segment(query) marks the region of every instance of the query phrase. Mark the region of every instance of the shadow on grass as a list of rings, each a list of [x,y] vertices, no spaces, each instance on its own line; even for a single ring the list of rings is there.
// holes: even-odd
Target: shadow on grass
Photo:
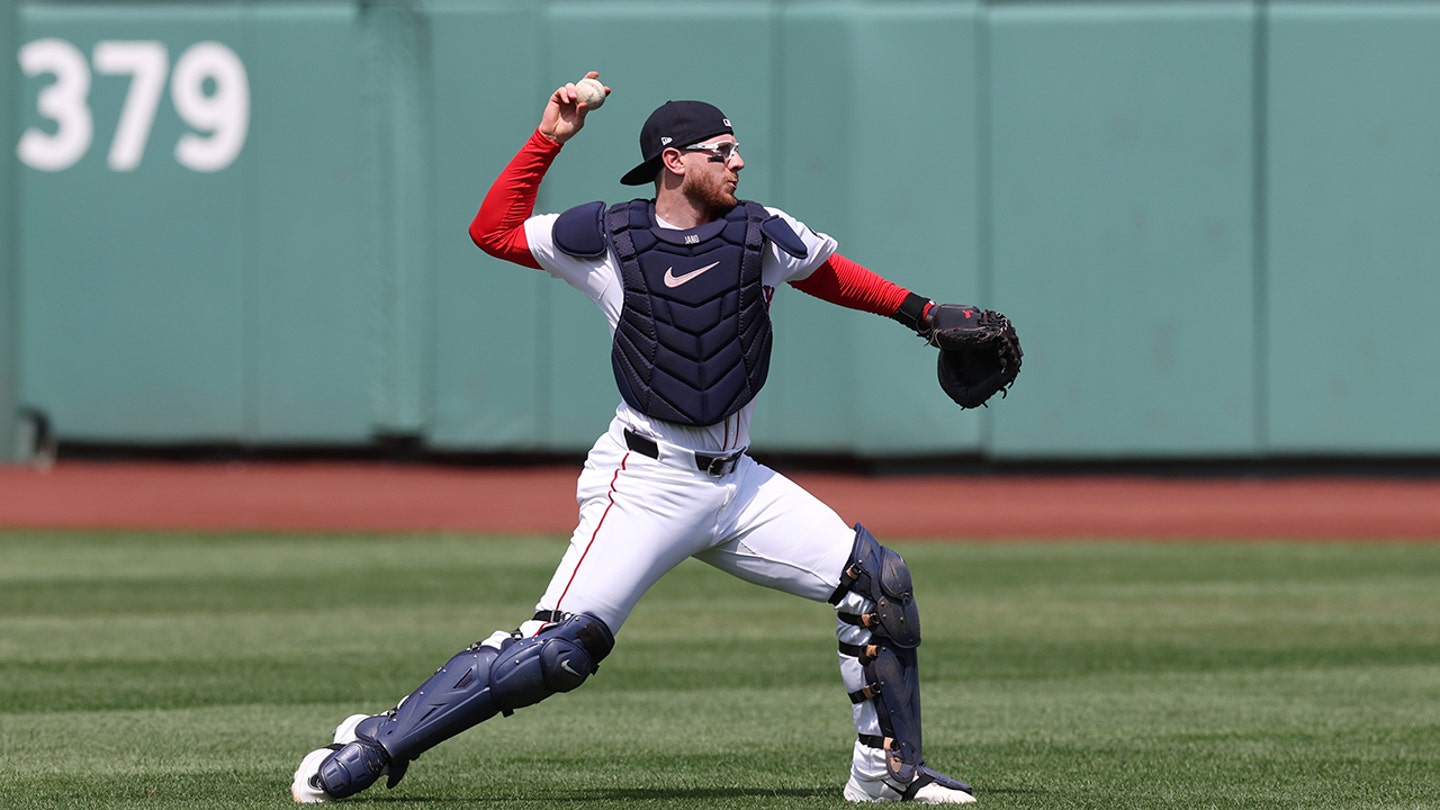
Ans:
[[[512,794],[473,796],[463,800],[452,797],[422,796],[366,795],[358,797],[370,802],[402,803],[465,802],[529,802],[562,803],[632,802],[672,800],[715,801],[730,799],[761,798],[840,798],[840,790],[833,785],[811,788],[747,788],[743,787],[709,788],[632,788],[589,790],[579,790],[571,792],[539,791],[517,792]]]
[[[598,802],[650,802],[675,800],[716,802],[725,800],[779,798],[806,799],[841,799],[840,791],[835,785],[828,785],[810,788],[784,788],[776,789],[755,787],[699,788],[646,788],[581,790],[570,792],[536,791],[500,795],[474,796],[464,799],[419,796],[367,795],[363,799],[374,802],[423,803],[462,801],[478,803],[493,802],[593,803]],[[1049,792],[1041,789],[1012,787],[976,790],[977,799],[983,800],[985,796],[1037,796]]]

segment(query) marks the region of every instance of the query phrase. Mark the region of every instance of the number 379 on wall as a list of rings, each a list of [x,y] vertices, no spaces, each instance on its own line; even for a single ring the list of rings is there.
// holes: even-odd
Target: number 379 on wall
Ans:
[[[168,80],[170,102],[179,117],[189,129],[174,143],[174,160],[195,172],[216,172],[229,166],[243,149],[249,127],[250,99],[247,73],[239,57],[228,46],[212,41],[195,43],[182,52],[171,67],[168,49],[163,42],[143,40],[108,40],[95,43],[91,61],[75,46],[64,39],[48,38],[28,42],[18,50],[19,64],[27,77],[52,76],[53,80],[39,90],[36,98],[37,112],[51,124],[26,129],[16,147],[21,162],[37,170],[59,172],[76,165],[93,146],[95,126],[90,96],[93,73],[130,79],[106,162],[112,171],[134,171],[142,160]]]

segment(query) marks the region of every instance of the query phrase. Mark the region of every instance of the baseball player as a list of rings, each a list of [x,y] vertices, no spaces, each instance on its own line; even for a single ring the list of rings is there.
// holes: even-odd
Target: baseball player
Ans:
[[[857,731],[844,797],[855,802],[965,803],[975,801],[970,787],[929,767],[923,755],[917,662],[921,625],[906,562],[860,525],[849,526],[831,509],[790,480],[746,455],[755,398],[767,379],[772,335],[768,307],[784,284],[839,305],[888,316],[925,336],[933,303],[837,254],[835,240],[779,210],[736,198],[744,161],[732,122],[716,107],[700,101],[668,101],[651,114],[640,131],[641,162],[620,179],[625,185],[653,187],[653,196],[614,204],[588,203],[557,214],[533,214],[540,182],[566,142],[583,128],[589,108],[568,83],[551,93],[538,126],[489,190],[469,229],[474,242],[488,254],[545,272],[586,294],[606,317],[613,336],[612,365],[621,400],[608,430],[594,443],[578,481],[579,523],[532,618],[463,649],[394,708],[376,715],[353,715],[336,728],[332,745],[307,754],[295,775],[291,793],[298,802],[320,802],[354,795],[386,775],[392,788],[419,754],[478,723],[577,687],[596,671],[641,595],[667,572],[691,556],[746,581],[836,606],[839,667]]]

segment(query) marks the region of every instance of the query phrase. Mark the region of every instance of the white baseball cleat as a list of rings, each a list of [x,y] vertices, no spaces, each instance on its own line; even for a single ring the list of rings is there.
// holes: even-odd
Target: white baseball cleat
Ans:
[[[359,723],[371,716],[364,714],[354,714],[342,721],[335,729],[332,740],[333,744],[342,746],[358,740],[358,736],[355,730]]]
[[[919,804],[974,803],[977,799],[970,793],[963,790],[952,788],[935,781],[929,781],[916,788],[897,787],[883,779],[867,780],[858,779],[853,772],[844,790],[844,798],[849,802],[865,803],[910,801]]]
[[[358,739],[355,729],[361,721],[365,720],[370,715],[356,714],[348,717],[337,726],[333,734],[332,745],[312,751],[303,758],[292,779],[291,791],[292,799],[298,803],[322,803],[336,800],[319,786],[318,776],[321,763],[339,748]]]

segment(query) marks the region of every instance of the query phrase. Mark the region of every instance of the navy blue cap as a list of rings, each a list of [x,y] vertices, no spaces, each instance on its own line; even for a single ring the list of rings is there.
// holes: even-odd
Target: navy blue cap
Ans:
[[[642,127],[639,140],[643,161],[624,175],[620,183],[627,185],[644,185],[654,181],[661,167],[661,153],[667,148],[689,146],[721,134],[734,134],[730,121],[717,107],[705,102],[689,100],[671,100],[652,112]]]

